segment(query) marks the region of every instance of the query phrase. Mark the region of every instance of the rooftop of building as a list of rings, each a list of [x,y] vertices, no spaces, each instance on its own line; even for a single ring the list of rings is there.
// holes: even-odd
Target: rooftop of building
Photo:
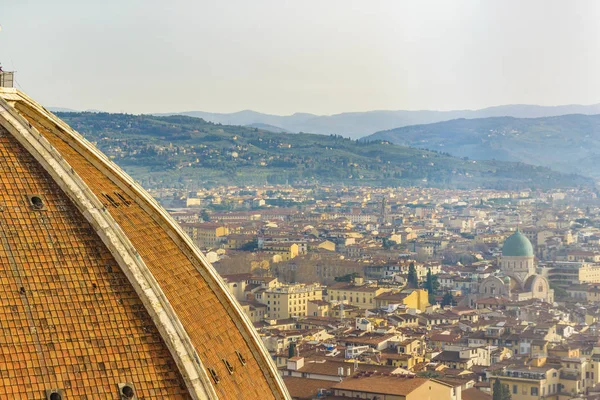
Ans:
[[[524,235],[518,230],[510,236],[505,240],[502,249],[502,257],[533,257],[534,253],[532,245],[528,238]]]

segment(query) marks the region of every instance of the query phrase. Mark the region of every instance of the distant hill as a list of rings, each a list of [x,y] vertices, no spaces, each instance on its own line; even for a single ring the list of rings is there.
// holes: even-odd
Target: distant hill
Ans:
[[[261,123],[252,123],[254,124],[243,125],[250,128],[255,128],[264,130],[277,133],[289,133],[291,132],[287,130],[279,127],[267,124]]]
[[[54,113],[63,112],[103,112],[103,111],[95,109],[79,110],[72,109],[68,108],[58,107],[48,107],[48,110]]]
[[[410,126],[375,133],[362,140],[383,140],[398,144],[446,152],[452,155],[474,159],[491,159],[524,162],[531,164],[551,167],[556,170],[568,173],[577,173],[600,179],[600,115],[587,115],[576,114],[553,117],[535,118],[523,118],[501,117],[478,119],[460,119],[431,124]]]
[[[473,119],[478,118],[509,116],[520,118],[532,118],[573,114],[600,114],[600,104],[589,105],[540,106],[534,105],[506,105],[474,110],[434,111],[427,110],[415,111],[402,110],[396,111],[385,111],[351,112],[332,115],[319,115],[300,113],[284,116],[265,114],[249,110],[232,113],[210,113],[199,111],[155,115],[184,115],[201,118],[211,122],[232,125],[238,125],[265,124],[279,127],[291,132],[303,132],[325,134],[336,134],[356,139],[379,131],[417,124],[425,124],[461,118]]]
[[[48,111],[49,110],[54,113],[65,112],[79,112],[78,110],[70,109],[71,108],[57,107],[48,107]]]
[[[317,183],[382,186],[420,186],[454,188],[469,188],[480,187],[505,189],[538,187],[543,188],[594,184],[591,180],[580,176],[557,173],[547,168],[497,161],[469,161],[429,151],[377,142],[363,143],[333,135],[297,134],[274,133],[254,128],[213,124],[200,119],[183,116],[159,117],[146,115],[138,116],[123,114],[91,113],[57,113],[60,117],[98,146],[106,154],[147,187],[186,187],[191,183],[202,185],[285,183],[296,184],[312,184]]]

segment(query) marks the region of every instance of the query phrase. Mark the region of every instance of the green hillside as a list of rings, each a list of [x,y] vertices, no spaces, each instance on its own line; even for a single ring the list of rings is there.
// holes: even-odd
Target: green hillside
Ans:
[[[460,119],[424,125],[414,125],[375,133],[362,140],[385,140],[398,144],[436,150],[457,156],[475,159],[491,159],[526,162],[530,164],[550,167],[555,170],[567,173],[576,173],[600,179],[600,115],[590,115],[574,114],[561,116],[540,118],[522,118],[502,117],[475,119]]]
[[[592,181],[578,176],[557,173],[546,168],[496,161],[471,161],[433,152],[379,142],[363,143],[338,136],[275,133],[253,128],[215,124],[196,118],[180,116],[163,117],[100,113],[56,113],[63,119],[91,141],[135,178],[148,187],[164,187],[183,186],[191,182],[203,186],[230,184],[307,184],[316,183],[383,186],[422,186],[468,188],[478,187],[499,188],[558,187],[565,186],[590,185]]]

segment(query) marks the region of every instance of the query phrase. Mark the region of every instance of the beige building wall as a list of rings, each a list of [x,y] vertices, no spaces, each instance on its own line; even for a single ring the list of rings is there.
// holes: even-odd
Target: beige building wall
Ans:
[[[272,254],[280,257],[280,261],[288,261],[298,256],[299,254],[299,248],[297,244],[288,244],[279,243],[275,244],[264,245],[264,251],[268,254]]]
[[[560,373],[555,369],[550,369],[545,374],[545,379],[529,379],[516,377],[500,376],[498,377],[501,383],[507,385],[511,394],[513,400],[528,400],[542,398],[553,395],[555,396],[559,393]],[[492,386],[496,378],[496,377],[490,379]]]
[[[318,301],[313,301],[309,300],[307,304],[307,316],[327,317],[330,316],[329,304],[327,303],[321,303]]]
[[[500,261],[501,269],[504,272],[508,275],[516,278],[522,282],[524,282],[528,276],[535,274],[536,270],[535,271],[534,257],[520,256],[503,256]]]
[[[265,291],[261,297],[261,303],[266,304],[269,317],[275,319],[286,319],[295,316],[308,316],[308,302],[311,300],[322,300],[322,289],[318,284],[308,285],[300,284],[273,288]]]
[[[434,380],[429,380],[412,391],[406,396],[401,395],[385,394],[385,387],[373,387],[371,391],[361,390],[335,389],[333,393],[337,396],[341,396],[351,398],[369,399],[402,400],[443,400],[441,399],[453,400],[460,399],[460,394],[455,391],[452,387]]]
[[[432,380],[422,385],[405,397],[406,400],[430,400],[453,399],[462,398],[450,386],[442,384]]]
[[[342,302],[364,309],[374,308],[376,305],[375,297],[383,293],[391,291],[392,289],[369,286],[358,286],[354,287],[347,287],[339,289],[335,289],[329,288],[328,290],[329,302]]]
[[[600,283],[600,266],[596,265],[586,264],[579,269],[579,283]]]
[[[180,224],[185,232],[194,242],[201,249],[216,247],[219,242],[218,238],[226,236],[229,234],[228,228],[224,226],[217,226],[213,223],[208,223],[204,224]]]

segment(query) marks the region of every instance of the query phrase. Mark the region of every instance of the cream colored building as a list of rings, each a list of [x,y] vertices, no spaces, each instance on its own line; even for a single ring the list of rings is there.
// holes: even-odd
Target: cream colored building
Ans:
[[[374,374],[370,376],[360,376],[356,378],[345,379],[341,382],[333,386],[334,395],[340,398],[381,399],[394,400],[439,400],[443,399],[452,400],[461,399],[460,386],[456,387],[446,383],[432,379],[421,378],[417,377],[412,378],[380,375]]]
[[[557,369],[547,366],[538,367],[534,366],[521,366],[508,367],[502,373],[489,377],[492,385],[497,377],[503,385],[507,385],[510,392],[512,400],[527,400],[545,398],[548,396],[557,396],[560,391],[560,374]]]
[[[322,300],[309,300],[307,304],[307,315],[309,316],[326,317],[330,316],[330,303]]]
[[[424,289],[414,289],[395,293],[387,292],[375,297],[375,308],[383,308],[396,305],[402,305],[409,309],[416,309],[424,312],[430,304],[428,300],[428,292]]]
[[[578,270],[578,277],[579,283],[600,283],[600,265],[596,264],[587,264],[583,266]]]
[[[218,247],[222,239],[224,240],[229,233],[228,229],[225,225],[209,222],[205,223],[180,223],[181,226],[185,232],[194,242],[200,249],[208,249]]]
[[[295,285],[286,285],[268,289],[261,293],[257,293],[256,299],[267,306],[267,312],[270,319],[285,319],[297,316],[307,316],[309,307],[308,302],[314,300],[322,300],[322,287],[317,284],[297,284]]]
[[[263,246],[265,253],[274,255],[278,256],[278,261],[288,261],[298,256],[299,252],[299,248],[297,244],[293,243],[279,242],[274,243],[270,243]]]
[[[264,305],[256,302],[252,303],[245,301],[241,301],[240,305],[245,313],[250,319],[253,323],[257,322],[262,321],[267,313],[267,307]]]
[[[548,278],[551,283],[555,283],[559,285],[572,285],[590,283],[600,283],[600,264],[596,263],[571,261],[553,261],[555,262],[550,262],[544,267],[547,271]]]
[[[343,283],[341,282],[328,287],[328,298],[329,302],[341,302],[363,309],[376,308],[376,303],[375,298],[383,293],[390,292],[391,289],[366,284],[362,285],[356,285],[352,283]]]

